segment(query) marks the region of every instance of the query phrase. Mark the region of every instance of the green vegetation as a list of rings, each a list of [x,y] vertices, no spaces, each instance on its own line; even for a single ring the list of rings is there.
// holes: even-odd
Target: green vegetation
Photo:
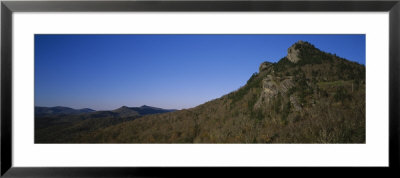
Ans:
[[[250,94],[249,93],[250,90],[253,89],[257,90],[261,90],[261,83],[262,79],[263,79],[261,74],[254,73],[249,80],[248,80],[246,85],[237,91],[230,93],[229,96],[232,100],[232,104],[237,103],[235,102],[242,100],[245,95],[249,94],[249,95],[254,95],[255,92],[256,94],[256,91],[254,91]]]
[[[319,49],[315,48],[315,46],[307,42],[304,43],[306,44],[296,44],[294,48],[300,50],[300,56],[298,56],[302,59],[297,63],[297,65],[314,64],[321,64],[327,62],[331,62],[335,59],[335,55],[334,55],[320,51]]]

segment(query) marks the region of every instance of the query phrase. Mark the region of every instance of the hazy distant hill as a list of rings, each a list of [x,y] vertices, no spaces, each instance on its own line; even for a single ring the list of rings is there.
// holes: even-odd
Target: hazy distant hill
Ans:
[[[48,139],[47,142],[92,143],[365,143],[365,66],[322,51],[307,42],[299,41],[288,48],[288,54],[276,63],[265,62],[260,65],[258,72],[253,74],[244,86],[228,94],[193,108],[166,113],[148,115],[135,119],[125,121],[108,126],[94,128],[90,124],[91,132],[72,135],[59,134],[58,139]],[[140,114],[138,110],[131,111],[126,108],[121,108],[121,113]],[[41,141],[35,134],[36,141]]]
[[[97,129],[114,125],[123,122],[133,120],[145,115],[163,113],[175,111],[176,110],[163,109],[144,105],[140,107],[128,107],[124,106],[114,110],[108,111],[96,111],[89,109],[76,110],[65,107],[52,107],[48,108],[42,107],[35,107],[35,109],[41,112],[35,112],[35,142],[38,143],[64,142],[68,142],[69,139],[79,136],[85,133],[89,133]]]
[[[77,114],[93,112],[96,110],[88,109],[90,108],[78,109],[74,109],[67,107],[58,106],[54,107],[42,107],[36,106],[35,109],[35,115],[38,116],[54,115],[71,114]]]
[[[118,113],[121,117],[126,116],[139,115],[141,116],[151,114],[165,113],[168,112],[177,111],[173,109],[166,109],[158,108],[144,105],[140,107],[131,107],[123,106],[115,110],[112,111],[116,113]]]

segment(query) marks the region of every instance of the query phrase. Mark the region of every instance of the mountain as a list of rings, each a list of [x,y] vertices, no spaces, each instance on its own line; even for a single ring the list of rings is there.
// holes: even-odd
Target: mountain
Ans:
[[[153,114],[164,113],[168,112],[177,111],[173,109],[165,109],[149,106],[143,105],[140,107],[131,107],[123,106],[115,110],[112,111],[118,113],[122,116],[126,115],[127,116],[134,115],[138,115],[145,116],[143,115]]]
[[[132,108],[126,107],[127,106],[123,106],[117,109],[112,111],[112,112],[117,113],[122,117],[134,116],[138,116],[140,115],[137,111]]]
[[[74,109],[67,107],[58,106],[54,107],[42,107],[36,106],[35,109],[35,116],[39,116],[54,115],[72,114],[79,114],[93,112],[96,110],[88,109],[90,108],[78,109]]]
[[[92,132],[98,129],[107,127],[121,123],[139,118],[146,115],[171,112],[176,110],[171,110],[153,107],[144,105],[140,107],[129,107],[123,106],[117,109],[109,111],[96,111],[89,109],[84,109],[76,110],[65,107],[53,107],[49,108],[41,107],[36,107],[34,108],[41,112],[35,112],[35,143],[49,143],[54,142],[61,143],[65,143],[72,138]]]
[[[86,133],[64,139],[64,142],[73,143],[365,143],[365,66],[345,59],[333,54],[324,52],[307,42],[299,41],[288,48],[288,54],[275,63],[271,62],[264,62],[260,64],[259,71],[253,74],[245,84],[237,90],[193,108],[165,113],[146,115],[139,118],[92,130],[90,133]],[[50,142],[57,142],[57,140],[50,140]],[[128,108],[123,108],[124,112]]]

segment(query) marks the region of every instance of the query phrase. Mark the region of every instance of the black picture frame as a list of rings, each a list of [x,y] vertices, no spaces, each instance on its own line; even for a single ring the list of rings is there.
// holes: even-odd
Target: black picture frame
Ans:
[[[201,11],[205,12],[222,11],[285,11],[308,12],[312,11],[333,12],[341,11],[350,12],[389,12],[389,116],[389,167],[373,168],[353,168],[357,170],[363,169],[363,171],[372,170],[396,170],[399,166],[399,112],[400,90],[399,86],[400,62],[400,0],[390,1],[301,1],[2,1],[1,4],[1,175],[7,177],[119,177],[142,176],[159,176],[193,174],[196,176],[201,175],[209,176],[211,171],[216,171],[219,173],[224,173],[235,174],[243,171],[244,175],[254,174],[277,169],[282,174],[291,173],[276,167],[272,168],[245,168],[223,168],[159,168],[117,167],[63,168],[24,168],[12,166],[12,44],[12,24],[13,12],[102,12],[151,11],[170,12]],[[298,168],[289,168],[301,173],[307,173],[309,168],[300,172]],[[332,175],[339,175],[340,172],[329,170]],[[328,168],[317,168],[320,169],[330,169]]]

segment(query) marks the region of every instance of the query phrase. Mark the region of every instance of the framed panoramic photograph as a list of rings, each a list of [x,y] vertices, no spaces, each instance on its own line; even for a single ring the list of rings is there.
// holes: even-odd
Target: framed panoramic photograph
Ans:
[[[181,175],[196,172],[200,175],[208,175],[209,171],[237,173],[250,171],[254,174],[270,171],[282,172],[281,168],[308,168],[298,172],[306,174],[309,168],[356,168],[366,173],[372,170],[391,172],[399,167],[399,112],[399,35],[400,1],[155,1],[3,1],[1,5],[1,176],[12,177],[102,177],[155,176]]]
[[[365,35],[281,35],[206,34],[106,35],[64,35],[35,34],[34,124],[34,143],[230,143],[366,143],[365,134],[365,92]],[[322,51],[323,48],[341,54],[345,57]],[[272,59],[264,62],[266,56]],[[319,44],[319,48],[312,44]]]

